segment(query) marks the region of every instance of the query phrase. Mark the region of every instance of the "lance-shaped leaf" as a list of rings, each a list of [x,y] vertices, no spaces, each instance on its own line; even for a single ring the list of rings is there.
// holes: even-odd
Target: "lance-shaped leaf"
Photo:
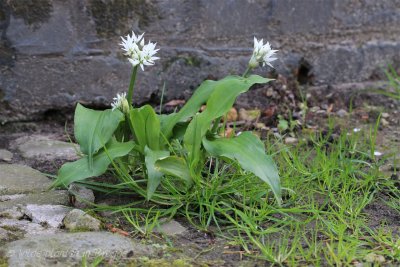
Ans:
[[[189,118],[196,114],[199,110],[202,105],[206,103],[214,88],[216,81],[206,80],[199,86],[191,97],[186,104],[182,107],[178,113],[174,113],[167,115],[162,116],[161,122],[162,126],[162,132],[166,138],[169,138],[172,134],[173,129],[178,122],[185,122]]]
[[[145,154],[145,163],[147,171],[147,200],[150,200],[155,191],[159,185],[164,174],[158,170],[156,169],[155,164],[156,161],[162,158],[168,157],[169,155],[169,151],[154,151],[150,149],[146,146],[144,150]]]
[[[281,189],[278,171],[271,157],[265,154],[264,145],[255,135],[250,132],[244,132],[237,137],[231,138],[222,138],[213,140],[209,140],[205,137],[203,140],[203,146],[212,156],[219,157],[225,157],[237,161],[244,170],[251,172],[267,183],[271,188],[279,205],[281,202]]]
[[[159,119],[154,110],[150,105],[146,105],[140,108],[132,109],[130,113],[131,126],[133,127],[134,133],[138,143],[141,149],[141,152],[144,153],[145,146],[147,146],[153,150],[159,150],[160,146],[159,147],[160,133],[160,123]]]
[[[86,179],[86,178],[98,176],[105,173],[111,161],[118,157],[126,156],[134,147],[134,143],[130,142],[120,143],[112,139],[106,146],[106,148],[99,151],[93,158],[93,163],[92,167],[89,166],[88,155],[74,162],[65,163],[60,169],[58,173],[57,178],[51,187],[66,186],[74,182]]]
[[[110,109],[102,111],[93,110],[86,108],[79,104],[78,104],[75,111],[74,122],[75,126],[74,135],[79,144],[82,153],[86,154],[90,169],[92,165],[92,158],[95,153],[109,141],[120,122],[124,117],[122,113],[118,110],[111,111]]]
[[[218,81],[213,84],[214,88],[208,99],[205,110],[201,113],[195,116],[188,126],[184,139],[184,144],[188,152],[191,167],[195,166],[200,157],[201,141],[209,128],[212,121],[222,116],[228,112],[233,105],[237,97],[242,93],[248,91],[251,86],[258,83],[265,83],[271,80],[257,75],[253,75],[245,78],[238,76],[230,76]]]
[[[188,186],[192,184],[192,179],[190,173],[190,171],[184,159],[176,156],[171,156],[164,158],[160,159],[155,162],[155,168],[162,173],[177,177],[185,181]]]

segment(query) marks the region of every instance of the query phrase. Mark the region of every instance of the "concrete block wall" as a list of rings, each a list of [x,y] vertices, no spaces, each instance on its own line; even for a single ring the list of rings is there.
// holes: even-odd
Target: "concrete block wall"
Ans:
[[[274,49],[279,49],[279,60],[274,64],[277,72],[296,78],[301,82],[317,85],[367,81],[382,78],[382,68],[389,64],[400,66],[400,0],[223,0],[217,1],[201,0],[0,0],[0,122],[34,118],[49,110],[70,108],[78,101],[92,105],[107,106],[117,92],[124,92],[128,86],[131,68],[119,49],[120,35],[126,35],[132,29],[138,32],[146,32],[145,38],[158,43],[160,59],[156,65],[139,72],[134,103],[143,103],[157,99],[165,82],[167,100],[188,95],[200,82],[209,77],[220,78],[228,74],[241,74],[245,69],[252,50],[254,36],[270,41]],[[272,69],[258,69],[260,75],[267,75]]]

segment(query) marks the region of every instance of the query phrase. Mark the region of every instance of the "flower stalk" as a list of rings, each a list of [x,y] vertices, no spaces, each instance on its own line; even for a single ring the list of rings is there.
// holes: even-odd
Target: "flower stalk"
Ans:
[[[132,107],[133,96],[133,92],[136,79],[138,67],[138,65],[136,65],[135,67],[134,65],[131,76],[130,83],[128,91],[127,99],[129,107]]]

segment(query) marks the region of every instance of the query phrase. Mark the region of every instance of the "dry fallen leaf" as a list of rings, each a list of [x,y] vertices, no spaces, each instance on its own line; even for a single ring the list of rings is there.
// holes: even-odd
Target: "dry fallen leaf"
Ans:
[[[227,122],[232,122],[237,121],[238,117],[238,113],[236,109],[232,107],[228,112],[226,115],[226,118]]]
[[[129,236],[129,233],[121,229],[115,227],[114,228],[112,224],[107,224],[106,226],[107,228],[110,232],[119,234],[123,236]]]
[[[259,109],[247,110],[246,110],[242,108],[239,111],[239,119],[241,120],[248,121],[246,122],[257,120],[260,116],[261,112]]]
[[[166,103],[165,106],[173,107],[185,104],[187,102],[184,100],[175,99],[177,100],[172,100]]]
[[[276,110],[276,106],[270,106],[272,107],[268,107],[266,110],[265,109],[263,113],[266,118],[270,118],[274,115]]]

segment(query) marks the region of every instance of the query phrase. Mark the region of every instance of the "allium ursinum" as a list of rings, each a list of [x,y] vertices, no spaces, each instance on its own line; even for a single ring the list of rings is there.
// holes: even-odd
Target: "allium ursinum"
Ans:
[[[255,68],[262,64],[262,66],[268,65],[271,67],[273,67],[271,63],[272,62],[278,58],[274,57],[273,57],[278,50],[272,50],[270,45],[268,41],[264,46],[263,41],[263,39],[262,39],[258,41],[254,36],[254,47],[252,56],[249,62],[249,67],[251,68]]]
[[[123,41],[121,42],[122,50],[124,50],[126,55],[129,57],[128,59],[130,63],[134,66],[139,65],[143,71],[145,65],[154,65],[154,60],[160,59],[154,56],[159,49],[155,49],[156,44],[154,43],[148,42],[148,44],[145,44],[143,36],[145,34],[139,35],[141,36],[136,36],[134,32],[132,32],[132,36],[127,35],[125,40],[123,37],[121,37]]]
[[[123,94],[117,94],[117,96],[113,98],[114,102],[112,103],[111,104],[113,112],[116,109],[120,109],[122,112],[127,113],[129,112],[129,106],[128,102],[126,98],[126,93],[121,93]]]
[[[125,39],[122,37],[121,36],[122,41],[120,44],[125,52],[124,54],[128,56],[132,56],[138,49],[139,51],[139,46],[137,45],[143,46],[144,44],[144,37],[143,39],[144,33],[141,35],[135,35],[135,34],[132,30],[132,36],[128,34]]]

